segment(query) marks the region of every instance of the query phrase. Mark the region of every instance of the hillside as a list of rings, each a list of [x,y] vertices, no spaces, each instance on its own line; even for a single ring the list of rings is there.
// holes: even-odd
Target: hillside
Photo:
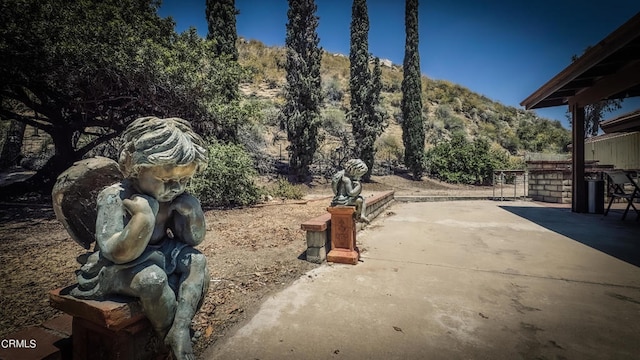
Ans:
[[[449,139],[453,133],[462,132],[471,140],[480,137],[486,138],[497,147],[502,147],[513,155],[522,155],[527,152],[564,152],[570,140],[570,132],[557,121],[541,118],[532,112],[501,104],[459,85],[446,81],[429,79],[423,76],[423,94],[426,123],[426,148],[442,139]],[[285,50],[281,47],[269,47],[258,41],[241,39],[238,43],[239,61],[248,71],[247,80],[240,86],[247,103],[257,111],[256,124],[267,129],[267,144],[278,144],[278,153],[285,148],[286,134],[277,130],[277,116],[279,107],[284,101],[281,90],[285,84]],[[324,52],[321,73],[324,92],[323,127],[323,139],[319,157],[331,157],[335,149],[343,147],[350,137],[350,129],[345,117],[349,107],[349,56]],[[389,125],[385,132],[378,140],[378,159],[392,159],[401,157],[402,152],[400,103],[401,97],[402,67],[385,60],[382,64],[382,78],[383,82],[382,103]]]

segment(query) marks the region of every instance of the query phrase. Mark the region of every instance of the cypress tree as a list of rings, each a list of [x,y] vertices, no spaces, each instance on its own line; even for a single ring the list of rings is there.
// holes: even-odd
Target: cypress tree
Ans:
[[[365,102],[367,111],[367,118],[369,122],[366,130],[372,135],[372,162],[375,154],[375,148],[373,144],[382,133],[388,124],[385,120],[385,115],[380,106],[382,83],[382,73],[380,63],[380,59],[376,57],[374,60],[374,67],[371,76],[368,97],[367,101]]]
[[[236,143],[239,139],[239,131],[246,115],[240,104],[240,95],[239,84],[243,71],[237,61],[238,57],[238,51],[236,45],[237,36],[236,23],[236,16],[238,12],[235,6],[235,0],[206,0],[206,6],[205,13],[208,25],[208,33],[207,38],[213,61],[213,69],[216,77],[215,86],[210,89],[212,95],[219,102],[216,106],[216,116],[209,121],[204,121],[197,126],[202,134],[208,136],[212,135],[225,142],[230,141]]]
[[[320,106],[322,101],[320,69],[322,53],[322,49],[318,46],[319,38],[316,31],[318,24],[318,18],[315,14],[317,7],[313,0],[289,0],[288,21],[286,28],[286,45],[287,54],[285,67],[286,71],[285,102],[282,112],[283,121],[287,130],[287,136],[290,143],[288,148],[290,155],[290,172],[297,177],[298,181],[305,181],[310,175],[309,167],[312,163],[318,144],[317,136],[320,123]]]
[[[360,158],[368,165],[368,171],[363,177],[363,181],[369,181],[372,173],[376,151],[375,146],[375,142],[382,133],[388,124],[385,120],[384,113],[380,107],[380,95],[382,87],[382,76],[379,57],[374,59],[374,67],[371,75],[367,97],[364,103],[365,113],[365,117],[366,122],[360,131],[363,135],[362,147],[360,151]]]
[[[348,118],[352,125],[352,132],[355,142],[354,154],[368,165],[368,172],[363,176],[363,181],[369,181],[373,169],[375,153],[375,141],[385,128],[382,113],[378,109],[381,87],[381,71],[377,57],[373,75],[369,70],[368,34],[369,30],[369,21],[366,0],[354,0],[352,6],[350,57],[350,110]]]
[[[403,64],[402,98],[401,105],[403,119],[402,124],[402,136],[405,149],[404,159],[405,165],[412,173],[414,180],[420,180],[424,171],[424,143],[425,139],[424,126],[422,112],[420,61],[418,47],[419,38],[418,29],[418,0],[406,0],[405,17],[406,38],[405,53]]]
[[[236,46],[237,35],[236,24],[236,17],[237,11],[235,7],[235,0],[206,0],[206,15],[208,26],[208,34],[207,38],[215,40],[214,52],[214,56],[219,57],[225,55],[230,57],[232,61],[237,61],[238,57],[238,52]]]
[[[380,63],[380,59],[376,57],[374,60],[374,66],[372,75],[371,79],[370,92],[370,100],[368,103],[372,105],[372,109],[376,110],[380,103],[380,96],[382,88],[382,73]],[[380,116],[383,114],[377,113],[372,111],[371,113]]]

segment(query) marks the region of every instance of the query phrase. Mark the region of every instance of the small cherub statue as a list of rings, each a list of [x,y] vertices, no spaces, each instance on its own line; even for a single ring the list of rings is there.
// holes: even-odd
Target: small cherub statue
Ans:
[[[95,237],[96,249],[77,273],[79,285],[70,293],[75,297],[86,299],[102,299],[106,296],[115,294],[132,296],[140,299],[143,310],[156,332],[171,349],[176,360],[195,359],[190,336],[191,321],[201,305],[210,281],[205,256],[193,247],[203,242],[206,228],[204,214],[199,201],[185,190],[187,183],[197,171],[207,167],[207,152],[205,144],[185,120],[177,118],[160,119],[155,117],[145,117],[136,120],[127,127],[122,136],[124,141],[119,158],[119,166],[125,178],[103,190],[98,194]]]
[[[366,204],[364,199],[361,195],[362,186],[360,181],[363,175],[367,173],[368,169],[367,165],[361,159],[351,159],[346,162],[343,170],[338,171],[332,178],[332,189],[335,196],[332,200],[331,206],[335,206],[340,205],[347,206],[351,205],[356,207],[355,214],[355,220],[369,223],[369,219],[365,216],[366,210]]]

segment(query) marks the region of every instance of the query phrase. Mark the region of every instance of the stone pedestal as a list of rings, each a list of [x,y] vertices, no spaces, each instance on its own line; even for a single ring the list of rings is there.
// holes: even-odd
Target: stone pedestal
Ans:
[[[119,298],[105,301],[83,300],[75,298],[67,294],[70,288],[52,290],[49,295],[51,306],[73,316],[72,335],[73,359],[93,359],[100,353],[100,359],[111,360],[149,360],[156,359],[167,350],[162,343],[156,336],[149,322],[142,311],[137,300],[129,298]]]
[[[307,247],[306,254],[306,260],[311,262],[320,264],[326,260],[326,255],[330,248],[330,228],[331,214],[326,213],[318,217],[309,220],[301,224],[301,229],[306,232]]]
[[[354,216],[355,211],[355,207],[351,206],[338,206],[326,208],[331,215],[331,250],[327,255],[327,261],[332,262],[350,264],[356,265],[359,259],[359,252],[356,246],[356,228]]]

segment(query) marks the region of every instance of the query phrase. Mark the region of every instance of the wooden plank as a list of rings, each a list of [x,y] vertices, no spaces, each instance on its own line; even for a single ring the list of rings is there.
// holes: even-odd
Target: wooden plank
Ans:
[[[317,232],[326,230],[331,219],[331,213],[326,213],[322,215],[308,220],[301,224],[301,229],[307,231],[315,231]]]
[[[109,329],[118,330],[145,318],[145,316],[139,303],[135,298],[115,297],[111,300],[98,301],[96,300],[85,300],[79,299],[67,294],[72,287],[66,288],[53,290],[49,293],[50,305],[55,308],[64,312],[74,317],[78,317],[82,318]]]

